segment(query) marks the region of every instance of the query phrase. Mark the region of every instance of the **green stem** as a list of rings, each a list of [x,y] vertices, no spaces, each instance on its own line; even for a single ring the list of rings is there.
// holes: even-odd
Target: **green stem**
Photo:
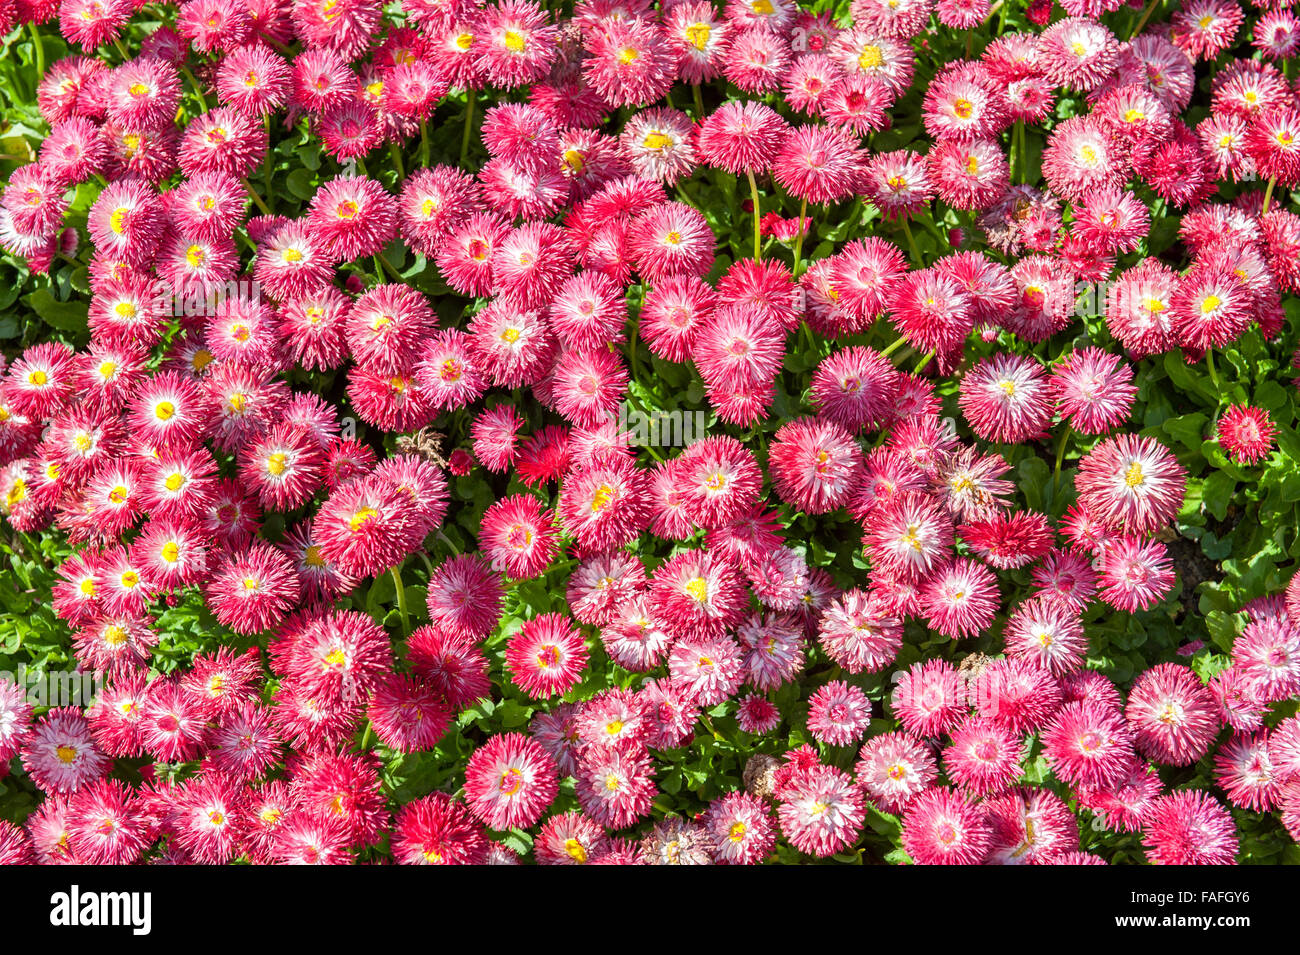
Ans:
[[[28,24],[33,43],[33,48],[37,70],[37,81],[44,77],[45,69],[45,53],[42,36],[38,27],[33,21]]]
[[[1062,433],[1057,446],[1053,476],[1053,493],[1055,494],[1059,487],[1063,458],[1068,440],[1072,432],[1070,426],[1064,425]]]
[[[426,552],[422,550],[416,553],[425,564],[430,580],[435,573],[435,568]]]
[[[1276,177],[1271,177],[1267,185],[1262,207],[1261,211],[1261,215],[1267,213],[1270,205],[1272,193],[1276,182]]]
[[[796,239],[794,250],[793,276],[796,280],[801,273],[801,253],[804,236],[806,229],[805,223],[807,208],[807,198],[801,200],[799,216],[799,230]]]
[[[131,59],[130,55],[120,38],[114,38],[112,41],[113,45],[121,57],[124,62]]]
[[[651,417],[641,405],[629,389],[626,396],[626,400],[629,406],[642,416],[648,426]],[[644,447],[656,461],[663,463],[663,457],[659,454],[651,443],[648,442],[643,445],[636,445],[639,447]]]
[[[267,193],[266,200],[268,207],[274,209],[274,194],[273,181],[274,169],[273,154],[271,146],[271,132],[272,122],[269,112],[264,118],[264,124],[267,136],[267,156],[263,165],[264,175],[263,174],[264,184]]]
[[[258,35],[258,40],[269,45],[282,55],[289,59],[293,58],[295,54],[289,47],[264,33]]]
[[[461,553],[459,548],[451,541],[440,528],[436,532],[437,536],[446,546],[451,553],[458,556]]]
[[[929,363],[933,358],[936,353],[936,349],[932,349],[923,356],[913,370],[913,375],[919,375],[922,371]]]
[[[1130,34],[1130,41],[1139,34],[1150,18],[1156,7],[1160,4],[1161,0],[1151,0],[1134,28]]]
[[[1211,347],[1207,347],[1205,354],[1206,363],[1211,382],[1216,394],[1220,392],[1220,387],[1213,359],[1213,351]]]
[[[460,159],[460,166],[465,165],[469,149],[475,104],[476,91],[472,88],[467,91],[467,101]]]
[[[969,60],[972,54],[974,33],[973,28],[969,28],[967,31],[967,35],[964,58]]]
[[[265,215],[272,215],[266,204],[246,178],[241,180],[250,197],[259,210]]]
[[[397,602],[400,614],[403,636],[409,639],[410,631],[406,600],[399,567],[395,566],[390,571],[396,588]]]
[[[908,218],[905,216],[899,219],[902,226],[908,245],[914,266],[918,268],[922,267],[922,257],[909,225]]]
[[[185,66],[181,66],[180,69],[183,75],[188,81],[192,88],[191,91],[199,103],[201,111],[205,113],[209,110],[202,91],[202,87],[192,72]]]
[[[373,723],[368,720],[360,746],[361,751],[368,751],[370,747],[373,736]]]
[[[699,84],[692,84],[693,97],[697,120],[702,120],[705,112],[701,91]]]
[[[376,276],[378,281],[382,284],[384,280],[385,273],[392,278],[394,282],[400,284],[406,281],[399,271],[386,260],[381,253],[376,253],[372,257],[376,270]]]
[[[406,177],[402,160],[401,152],[396,143],[389,143],[390,156],[392,160],[400,181],[405,179]]]
[[[752,171],[746,171],[750,187],[753,210],[754,258],[756,262],[761,260],[761,239],[760,200],[756,181]]]
[[[638,335],[635,325],[628,346],[628,354],[630,373],[631,380],[639,380],[639,361],[637,349]]]
[[[1010,175],[1012,182],[1017,181],[1017,172],[1021,158],[1019,144],[1020,128],[1023,122],[1022,120],[1017,120],[1012,129],[1010,140],[1010,152],[1009,163]]]
[[[1019,179],[1022,184],[1027,181],[1028,169],[1028,163],[1026,153],[1026,135],[1024,121],[1018,121],[1016,125],[1016,134],[1018,141],[1018,147],[1017,151],[1019,160]]]
[[[882,357],[887,357],[892,353],[907,343],[907,339],[905,335],[901,335],[888,346],[880,353]]]

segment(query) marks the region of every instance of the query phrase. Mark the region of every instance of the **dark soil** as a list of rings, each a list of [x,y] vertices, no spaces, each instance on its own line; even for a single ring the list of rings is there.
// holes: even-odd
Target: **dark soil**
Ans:
[[[1197,585],[1205,580],[1216,581],[1221,580],[1223,575],[1219,565],[1204,555],[1198,541],[1183,537],[1177,537],[1166,544],[1169,555],[1182,586],[1180,597],[1181,609],[1175,613],[1175,619],[1181,620],[1184,614],[1198,615],[1198,596],[1196,592]]]

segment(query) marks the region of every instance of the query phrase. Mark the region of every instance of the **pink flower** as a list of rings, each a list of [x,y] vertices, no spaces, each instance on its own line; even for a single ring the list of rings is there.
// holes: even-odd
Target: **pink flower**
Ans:
[[[1273,424],[1268,412],[1263,409],[1246,405],[1232,405],[1220,416],[1217,427],[1219,441],[1235,460],[1249,464],[1257,463],[1267,456],[1273,447],[1278,430]]]
[[[1131,730],[1119,712],[1097,703],[1077,702],[1063,705],[1042,735],[1045,755],[1055,774],[1066,783],[1076,786],[1107,787],[1118,781],[1136,758]]]
[[[903,846],[916,863],[924,865],[949,864],[980,864],[990,848],[990,830],[981,810],[954,789],[933,786],[916,796],[904,811],[902,836]]]
[[[1209,865],[1234,863],[1238,846],[1236,828],[1231,816],[1211,795],[1199,790],[1182,790],[1162,796],[1155,801],[1146,815],[1143,826],[1143,843],[1152,862],[1169,865]]]
[[[588,661],[588,652],[583,636],[562,613],[548,613],[528,620],[510,640],[506,652],[506,660],[514,682],[534,699],[545,698],[569,689],[578,683]]]

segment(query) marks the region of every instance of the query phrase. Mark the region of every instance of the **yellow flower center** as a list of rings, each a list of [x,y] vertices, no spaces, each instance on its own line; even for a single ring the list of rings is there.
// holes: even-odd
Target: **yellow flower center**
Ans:
[[[282,476],[287,469],[288,465],[287,456],[283,453],[277,452],[272,454],[268,457],[266,467],[268,472],[274,476]]]
[[[674,140],[660,131],[656,130],[649,133],[643,140],[643,147],[650,150],[661,150],[673,145]]]
[[[511,767],[501,774],[499,785],[499,790],[502,795],[512,795],[518,792],[522,787],[524,781],[522,772],[518,768]]]
[[[1124,478],[1126,486],[1131,487],[1136,487],[1145,483],[1145,478],[1141,464],[1137,461],[1132,461],[1126,470]]]
[[[585,155],[580,149],[572,148],[565,151],[562,156],[562,160],[565,167],[575,173],[580,173],[585,167]]]
[[[702,51],[706,48],[711,36],[711,27],[706,23],[697,21],[686,28],[685,33],[686,38],[697,50]]]
[[[77,749],[73,746],[66,744],[56,747],[56,754],[58,759],[65,764],[70,764],[74,762],[78,755]]]
[[[173,541],[169,541],[164,544],[160,550],[160,554],[164,560],[170,563],[176,563],[179,559],[180,553],[180,549],[177,543]]]
[[[503,41],[504,45],[509,52],[518,53],[522,53],[526,47],[526,38],[515,30],[508,30],[504,32]]]
[[[708,581],[703,577],[696,577],[685,584],[684,588],[687,594],[694,598],[697,602],[702,604],[707,602],[709,597],[709,592]]]
[[[161,401],[155,407],[155,417],[160,420],[164,421],[168,420],[175,415],[176,411],[174,404],[168,401]]]
[[[614,490],[608,485],[601,485],[596,491],[592,498],[591,509],[592,513],[598,513],[607,507],[613,500],[615,496]]]

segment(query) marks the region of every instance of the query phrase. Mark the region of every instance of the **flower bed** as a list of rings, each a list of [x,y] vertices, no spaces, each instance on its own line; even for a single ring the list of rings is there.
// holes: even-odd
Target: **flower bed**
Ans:
[[[524,0],[184,0],[3,0],[4,190],[0,205],[0,550],[0,862],[168,863],[1275,863],[1300,861],[1300,607],[1295,362],[1300,285],[1300,84],[1292,82],[1300,21],[1277,3],[911,0],[578,3],[552,9]]]

